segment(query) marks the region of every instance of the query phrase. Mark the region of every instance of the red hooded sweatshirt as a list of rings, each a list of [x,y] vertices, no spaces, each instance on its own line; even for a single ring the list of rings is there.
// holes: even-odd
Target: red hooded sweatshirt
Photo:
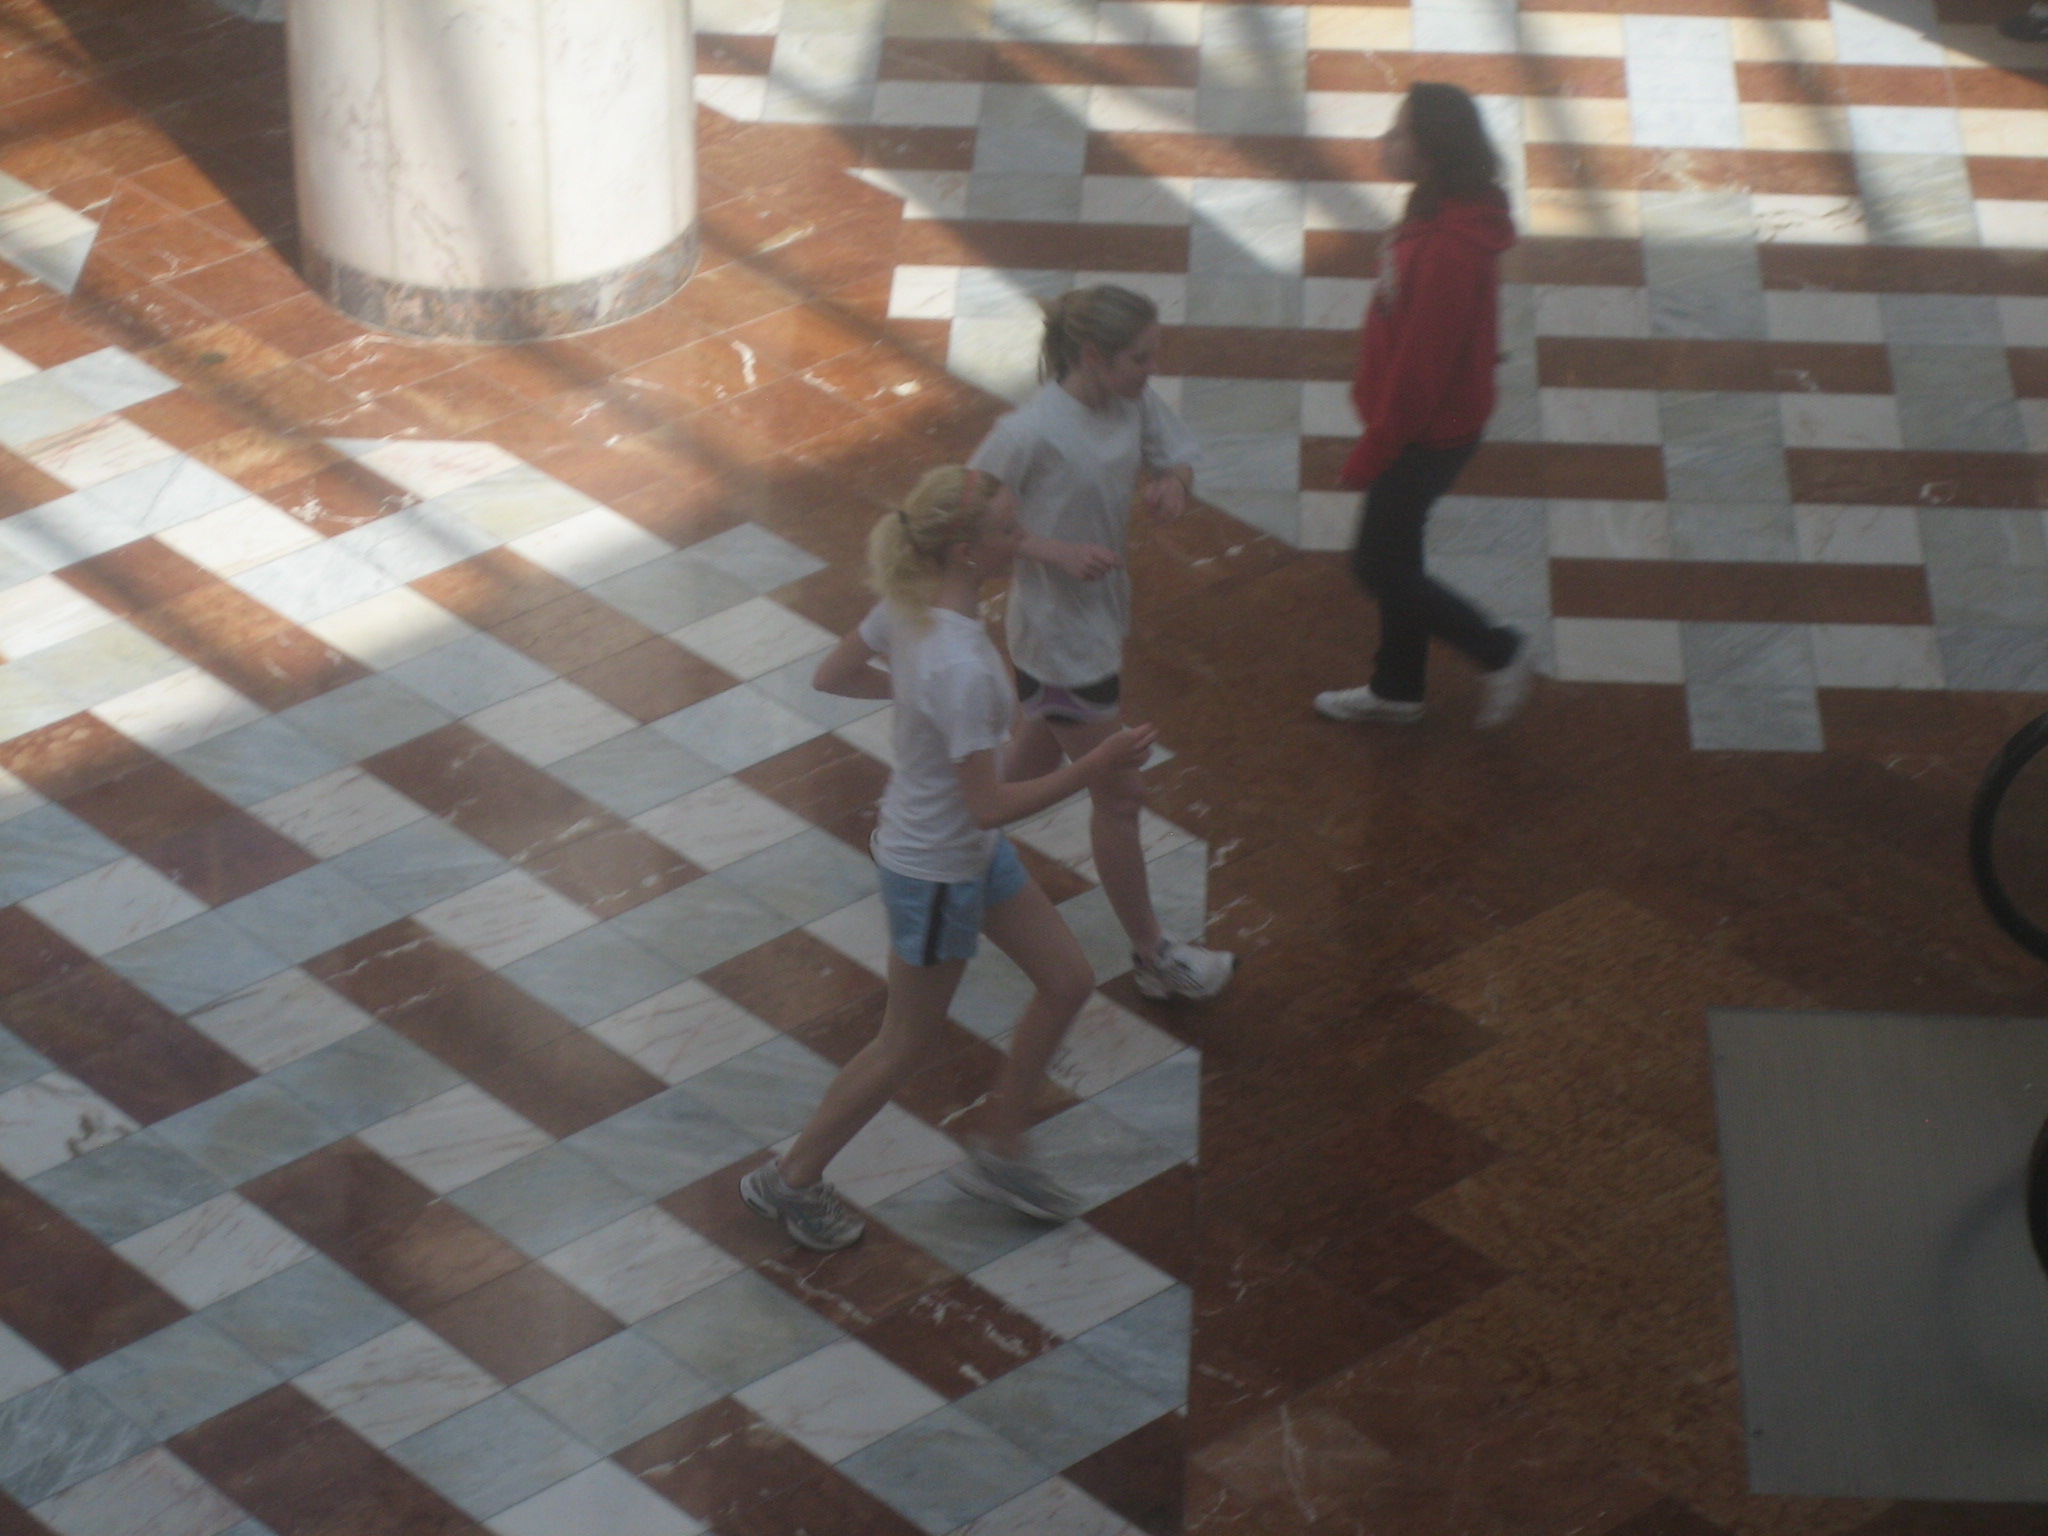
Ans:
[[[1494,406],[1498,319],[1498,257],[1516,238],[1504,195],[1481,199],[1445,199],[1432,216],[1401,223],[1383,249],[1377,288],[1368,314],[1352,397],[1366,431],[1341,468],[1341,484],[1355,488],[1369,486],[1408,446],[1451,447],[1479,437]]]

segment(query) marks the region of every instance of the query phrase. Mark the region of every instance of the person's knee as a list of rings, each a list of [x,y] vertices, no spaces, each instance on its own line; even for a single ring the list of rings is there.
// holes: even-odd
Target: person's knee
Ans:
[[[1092,813],[1097,820],[1115,824],[1129,823],[1134,826],[1138,822],[1143,804],[1143,784],[1136,772],[1121,772],[1102,779],[1091,789]]]

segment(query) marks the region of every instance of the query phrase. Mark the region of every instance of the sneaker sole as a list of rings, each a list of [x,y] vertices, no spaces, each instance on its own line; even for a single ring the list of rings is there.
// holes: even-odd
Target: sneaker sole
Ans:
[[[1340,723],[1373,723],[1399,725],[1416,725],[1421,723],[1423,715],[1420,711],[1414,714],[1354,713],[1327,709],[1318,704],[1315,708],[1315,713],[1322,718]]]
[[[1181,993],[1165,986],[1143,969],[1134,967],[1133,974],[1134,986],[1142,997],[1155,1002],[1169,1002],[1176,1001],[1197,1002],[1210,1000],[1220,995],[1234,977],[1242,960],[1233,955],[1230,973],[1211,991],[1200,993]]]
[[[957,1165],[947,1171],[948,1180],[963,1192],[987,1202],[1004,1206],[1046,1223],[1061,1224],[1073,1219],[1073,1215],[1051,1211],[1005,1189],[988,1178],[970,1162]]]

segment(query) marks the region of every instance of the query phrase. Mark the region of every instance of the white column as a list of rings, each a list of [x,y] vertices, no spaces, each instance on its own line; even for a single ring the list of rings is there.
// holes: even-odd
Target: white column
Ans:
[[[308,281],[340,309],[372,325],[409,334],[478,340],[519,340],[566,334],[616,322],[661,302],[687,279],[697,258],[692,35],[687,0],[288,0],[288,35],[300,224]]]

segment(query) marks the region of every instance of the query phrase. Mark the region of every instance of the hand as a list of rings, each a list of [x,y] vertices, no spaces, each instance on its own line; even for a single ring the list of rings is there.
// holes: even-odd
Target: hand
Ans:
[[[1156,515],[1169,519],[1179,518],[1189,509],[1189,494],[1187,485],[1180,475],[1170,473],[1155,477],[1147,488],[1143,498],[1147,508]]]
[[[1156,728],[1149,725],[1136,725],[1123,728],[1101,742],[1079,761],[1090,783],[1112,773],[1140,769],[1149,757],[1158,735]]]
[[[1122,558],[1114,551],[1102,546],[1061,541],[1050,544],[1045,553],[1046,560],[1074,580],[1083,581],[1097,580],[1123,564]]]

